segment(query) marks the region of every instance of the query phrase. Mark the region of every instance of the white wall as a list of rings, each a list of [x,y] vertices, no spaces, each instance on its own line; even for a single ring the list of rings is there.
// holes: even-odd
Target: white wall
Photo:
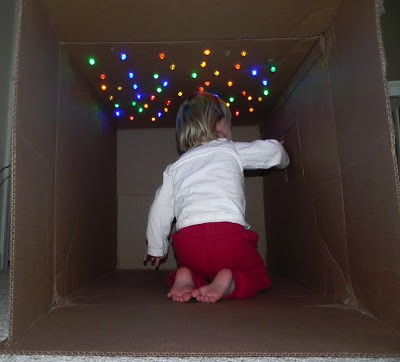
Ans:
[[[149,208],[154,198],[155,192],[162,182],[162,174],[167,165],[175,161],[179,156],[176,145],[174,129],[142,129],[138,130],[119,130],[117,144],[117,189],[119,209],[118,214],[118,266],[122,269],[143,269],[142,259],[146,249],[146,242],[145,235]],[[263,195],[263,184],[262,177],[247,177],[245,182],[247,203],[247,220],[260,235],[259,249],[262,256],[266,256]],[[260,138],[258,126],[233,127],[233,139],[239,141],[249,141]],[[172,251],[167,261],[161,268],[165,269],[175,269],[175,262]]]
[[[1,87],[0,90],[0,169],[10,164],[10,116],[11,110],[8,104],[12,104],[10,89],[12,85],[12,75],[14,71],[15,33],[15,27],[16,21],[15,17],[17,1],[13,0],[2,0],[0,4],[0,80]],[[9,205],[10,168],[6,168],[0,174],[0,269],[6,269],[9,257]]]

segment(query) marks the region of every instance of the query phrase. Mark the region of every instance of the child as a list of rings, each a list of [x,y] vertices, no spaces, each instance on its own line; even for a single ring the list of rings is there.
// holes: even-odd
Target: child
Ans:
[[[172,222],[175,217],[177,232],[171,236],[179,268],[168,276],[170,290],[167,296],[176,302],[187,302],[193,298],[200,302],[213,303],[222,298],[251,298],[260,291],[270,288],[271,283],[262,259],[257,250],[258,236],[245,221],[244,169],[265,169],[273,167],[284,168],[289,164],[289,158],[282,145],[276,140],[258,140],[251,143],[233,142],[231,132],[231,113],[225,103],[216,96],[205,92],[199,92],[188,98],[180,107],[177,115],[176,128],[178,145],[183,154],[175,163],[169,165],[164,172],[162,186],[157,190],[155,199],[150,209],[147,231],[148,250],[144,257],[145,262],[150,261],[158,267],[168,250],[168,238]]]

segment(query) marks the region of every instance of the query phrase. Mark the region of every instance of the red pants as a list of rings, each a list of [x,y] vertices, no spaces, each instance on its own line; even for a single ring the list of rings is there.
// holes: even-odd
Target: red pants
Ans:
[[[179,267],[186,267],[191,270],[195,287],[198,288],[211,282],[220,269],[227,268],[232,270],[235,283],[235,290],[225,298],[249,298],[255,296],[259,291],[271,288],[271,282],[269,278],[263,261],[257,250],[258,234],[253,231],[245,229],[242,225],[225,222],[208,223],[191,226],[181,229],[172,235],[175,254]],[[176,270],[168,276],[168,284],[171,288],[175,279]]]

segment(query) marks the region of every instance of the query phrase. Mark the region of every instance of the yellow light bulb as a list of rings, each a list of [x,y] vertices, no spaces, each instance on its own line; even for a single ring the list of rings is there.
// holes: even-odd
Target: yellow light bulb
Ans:
[[[206,68],[207,63],[204,61],[200,63],[200,66],[204,68],[205,66]]]
[[[180,98],[183,94],[184,93],[180,91],[179,93],[178,91],[178,95]]]
[[[261,102],[263,100],[262,97],[258,97],[258,101]]]
[[[211,52],[209,49],[206,49],[206,51],[205,49],[203,53],[208,56],[209,54],[210,56]]]
[[[109,100],[113,100],[114,97],[111,95],[110,97],[109,95]]]
[[[219,76],[220,72],[221,71],[216,70],[215,72],[214,70],[214,75],[217,76]]]
[[[250,102],[252,100],[252,96],[248,96],[247,100],[248,99]]]
[[[176,65],[175,64],[171,64],[170,66],[170,70],[172,70],[172,71],[176,69]]]
[[[164,112],[168,112],[168,108],[164,108]]]
[[[253,112],[254,110],[254,108],[249,108],[249,112]]]
[[[121,91],[122,89],[122,87],[120,85],[117,89],[119,90],[117,91]]]
[[[156,120],[155,116],[154,118],[153,116],[151,119],[152,122],[155,122]]]
[[[232,81],[228,81],[227,84],[230,88],[231,87],[233,86],[233,82]]]
[[[241,56],[245,57],[247,55],[247,51],[243,50],[241,52]]]
[[[107,88],[107,86],[106,85],[102,85],[101,88],[104,92]]]
[[[225,104],[227,105],[225,106],[230,107],[230,103],[229,102]]]

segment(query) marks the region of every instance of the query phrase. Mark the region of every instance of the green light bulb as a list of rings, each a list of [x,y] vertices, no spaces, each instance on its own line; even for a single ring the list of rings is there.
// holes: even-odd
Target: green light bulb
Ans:
[[[194,72],[191,74],[191,76],[193,79],[197,78],[198,74]]]
[[[263,92],[264,95],[267,96],[269,95],[269,92],[266,88]]]
[[[132,104],[132,106],[136,106],[137,104],[138,103],[134,101],[130,104]]]
[[[270,68],[270,72],[273,73],[275,73],[277,69],[276,66],[271,66]]]
[[[159,93],[163,92],[162,91],[162,89],[163,88],[159,87],[155,90]]]
[[[138,110],[139,113],[142,113],[143,112],[143,108],[141,106]]]
[[[92,57],[88,59],[88,63],[92,66],[95,65],[96,61],[93,57]]]
[[[159,77],[160,76],[156,73],[154,73],[153,76],[154,79],[158,79]]]
[[[116,107],[114,108],[119,108],[119,104],[117,103],[116,102],[114,106]]]
[[[234,97],[230,97],[229,100],[231,103],[234,102]]]

